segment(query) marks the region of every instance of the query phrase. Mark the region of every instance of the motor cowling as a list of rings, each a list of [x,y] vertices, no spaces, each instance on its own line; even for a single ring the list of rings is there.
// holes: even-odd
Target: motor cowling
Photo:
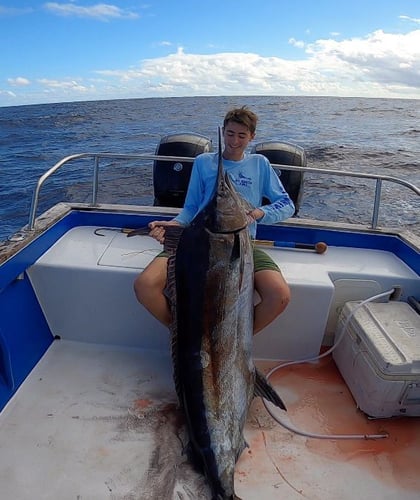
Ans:
[[[153,167],[154,205],[158,206],[179,207],[183,207],[191,173],[193,163],[185,161],[172,161],[154,160]],[[180,157],[195,157],[202,153],[212,151],[212,144],[211,140],[204,136],[198,134],[186,133],[168,135],[162,138],[156,149],[156,155]]]
[[[255,145],[252,149],[252,153],[262,154],[269,160],[271,164],[277,164],[295,166],[301,166],[305,167],[307,164],[306,155],[304,149],[299,146],[285,142],[275,141],[267,141]],[[301,203],[303,191],[304,172],[282,169],[275,169],[285,189],[295,205],[295,215],[297,215]]]

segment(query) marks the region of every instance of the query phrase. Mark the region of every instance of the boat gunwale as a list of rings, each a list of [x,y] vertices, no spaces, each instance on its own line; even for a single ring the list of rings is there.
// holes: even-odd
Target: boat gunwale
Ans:
[[[138,205],[104,204],[93,205],[86,203],[68,203],[60,202],[49,209],[37,218],[35,226],[31,231],[27,225],[7,240],[0,242],[0,265],[3,269],[0,279],[0,290],[6,286],[36,260],[35,255],[31,257],[21,255],[7,272],[5,265],[19,254],[21,254],[37,240],[45,236],[45,243],[38,246],[37,255],[41,255],[45,250],[69,229],[75,225],[70,218],[73,214],[92,214],[96,213],[101,217],[108,215],[118,218],[149,216],[150,220],[146,219],[145,224],[152,220],[170,218],[174,217],[179,212],[179,208]],[[394,238],[397,242],[418,255],[420,251],[420,238],[408,231],[399,231],[393,228],[380,228],[374,229],[362,225],[309,219],[292,218],[284,222],[267,226],[260,224],[259,229],[262,239],[270,239],[271,233],[280,227],[300,231],[310,230],[323,236],[330,231],[336,234],[349,237],[358,233],[362,238],[385,237]],[[390,245],[389,251],[393,251],[398,246]],[[345,241],[341,241],[339,246],[348,246]],[[58,234],[51,230],[55,227],[58,228]],[[102,225],[106,225],[110,222],[105,221]],[[334,245],[339,241],[334,238]],[[420,272],[416,267],[413,271]],[[397,251],[393,252],[398,255]]]

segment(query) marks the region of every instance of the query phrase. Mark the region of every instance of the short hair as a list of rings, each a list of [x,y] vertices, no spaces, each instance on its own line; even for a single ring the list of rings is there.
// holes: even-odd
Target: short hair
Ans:
[[[229,121],[232,121],[246,126],[252,134],[255,134],[258,118],[259,117],[245,106],[241,107],[232,109],[228,111],[224,118],[223,127],[225,127]]]

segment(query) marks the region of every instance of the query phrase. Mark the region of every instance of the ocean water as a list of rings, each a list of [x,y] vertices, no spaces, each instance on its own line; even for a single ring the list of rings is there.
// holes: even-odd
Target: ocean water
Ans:
[[[38,178],[64,156],[84,152],[154,153],[161,137],[171,133],[193,132],[208,136],[217,145],[217,130],[226,111],[233,106],[247,105],[259,115],[256,141],[277,140],[290,142],[305,148],[309,166],[355,172],[378,173],[402,178],[420,187],[420,100],[315,97],[204,97],[139,99],[49,104],[0,108],[0,240],[8,237],[28,222],[31,199]],[[305,180],[305,189],[299,216],[370,224],[375,181],[343,177],[308,174]],[[153,199],[152,164],[101,162],[99,202],[151,203]],[[92,162],[83,160],[63,168],[46,182],[42,190],[38,214],[59,201],[88,202],[91,192]],[[405,226],[420,235],[420,197],[400,186],[384,182],[379,225],[391,227]]]

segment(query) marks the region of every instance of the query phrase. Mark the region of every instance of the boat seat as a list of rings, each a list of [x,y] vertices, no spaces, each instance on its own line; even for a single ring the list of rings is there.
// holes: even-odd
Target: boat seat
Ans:
[[[129,238],[120,232],[105,229],[100,237],[94,233],[95,227],[85,226],[71,229],[28,269],[28,275],[53,334],[71,340],[120,345],[150,349],[165,350],[169,348],[168,331],[136,301],[133,290],[133,280],[162,248],[155,240],[147,236]],[[291,302],[284,313],[255,337],[255,357],[263,359],[301,359],[318,354],[325,336],[333,337],[338,314],[343,304],[350,300],[360,300],[398,285],[406,295],[412,294],[418,277],[392,253],[382,251],[339,247],[330,247],[324,255],[305,250],[264,248],[278,264],[290,286],[292,294]]]
[[[284,313],[255,338],[255,357],[266,358],[268,354],[266,344],[276,346],[274,354],[280,359],[302,359],[318,355],[321,345],[333,345],[337,325],[338,317],[344,304],[349,301],[365,299],[397,287],[395,297],[404,300],[415,293],[418,277],[408,266],[392,253],[387,251],[357,248],[330,246],[325,254],[318,254],[312,251],[291,249],[270,248],[265,250],[279,266],[291,289],[291,301]],[[276,341],[280,335],[281,342]],[[281,348],[286,354],[282,355]]]

